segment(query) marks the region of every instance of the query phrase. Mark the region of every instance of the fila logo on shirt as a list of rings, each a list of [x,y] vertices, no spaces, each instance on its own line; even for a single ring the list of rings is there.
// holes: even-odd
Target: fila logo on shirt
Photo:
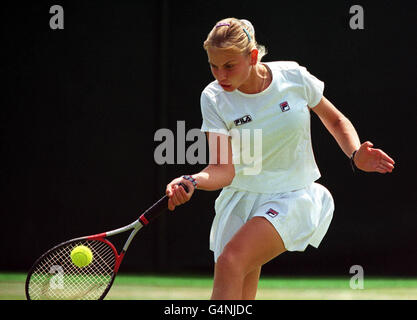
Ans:
[[[271,208],[265,213],[268,215],[273,218],[275,218],[279,213]]]
[[[290,110],[290,107],[287,101],[283,101],[285,102],[280,103],[280,107],[282,111],[282,112],[286,112],[286,111]]]
[[[252,121],[252,119],[250,115],[245,115],[244,117],[234,120],[234,124],[237,126],[242,125],[251,121]]]

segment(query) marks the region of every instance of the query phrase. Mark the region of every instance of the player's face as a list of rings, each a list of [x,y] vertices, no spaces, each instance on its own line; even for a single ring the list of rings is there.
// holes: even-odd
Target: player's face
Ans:
[[[214,47],[208,47],[207,52],[211,71],[214,77],[222,87],[226,91],[230,92],[242,86],[249,78],[251,69],[251,56],[247,54],[236,53],[230,50],[225,51]]]

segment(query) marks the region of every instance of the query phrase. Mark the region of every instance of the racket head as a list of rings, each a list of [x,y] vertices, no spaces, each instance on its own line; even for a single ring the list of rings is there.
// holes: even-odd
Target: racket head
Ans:
[[[105,297],[114,281],[122,255],[119,256],[113,244],[105,238],[99,238],[83,237],[64,242],[50,249],[35,261],[28,274],[25,285],[25,292],[28,300],[101,300]],[[92,262],[86,266],[82,267],[75,266],[71,259],[71,250],[80,245],[86,246],[92,251]]]

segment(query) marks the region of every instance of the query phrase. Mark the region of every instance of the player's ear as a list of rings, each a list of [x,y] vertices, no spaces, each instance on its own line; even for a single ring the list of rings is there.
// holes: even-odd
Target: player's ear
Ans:
[[[252,65],[256,65],[258,58],[258,49],[254,48],[253,50],[252,48],[250,55],[251,59],[250,64]]]

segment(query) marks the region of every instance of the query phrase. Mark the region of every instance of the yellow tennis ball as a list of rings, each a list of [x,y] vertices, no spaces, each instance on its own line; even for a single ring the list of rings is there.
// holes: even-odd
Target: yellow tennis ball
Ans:
[[[92,262],[93,256],[92,252],[88,247],[83,245],[80,245],[76,247],[71,251],[71,259],[73,263],[77,266],[81,268],[86,266],[90,264]]]

